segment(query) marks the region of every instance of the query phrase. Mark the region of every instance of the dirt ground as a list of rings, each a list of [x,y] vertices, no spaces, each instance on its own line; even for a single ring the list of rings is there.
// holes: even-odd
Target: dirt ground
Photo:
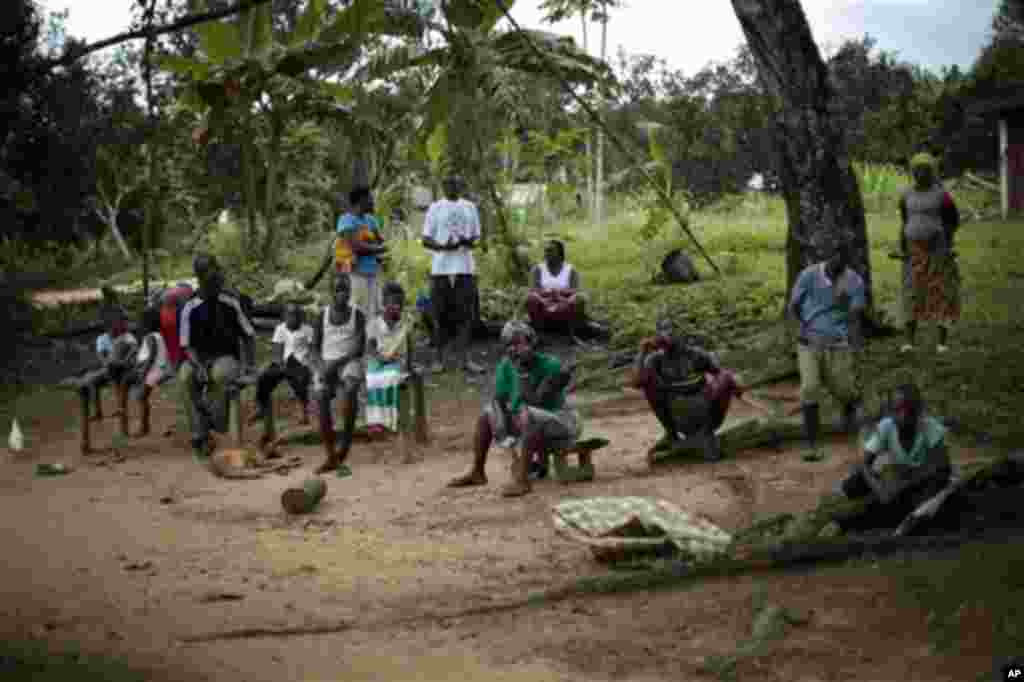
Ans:
[[[279,506],[280,491],[310,475],[321,455],[319,447],[290,447],[305,460],[301,469],[255,481],[217,480],[196,464],[181,438],[160,433],[176,420],[172,395],[156,396],[154,436],[132,441],[118,462],[107,452],[80,458],[73,396],[56,396],[44,412],[21,417],[31,448],[0,468],[0,543],[0,635],[69,643],[146,667],[154,680],[489,680],[714,680],[701,666],[705,656],[730,653],[750,633],[754,589],[765,589],[770,601],[812,612],[811,622],[737,667],[737,679],[796,682],[818,680],[969,680],[992,664],[984,641],[973,643],[977,656],[939,657],[929,647],[924,613],[898,602],[895,585],[879,571],[853,566],[707,580],[676,590],[600,596],[584,595],[526,605],[520,602],[528,593],[610,573],[583,548],[554,534],[550,521],[550,507],[567,496],[653,495],[706,515],[726,529],[741,527],[757,513],[806,509],[843,473],[856,455],[838,440],[825,463],[803,463],[795,451],[751,451],[719,463],[694,463],[648,471],[643,454],[659,434],[639,395],[626,395],[588,406],[586,435],[608,437],[612,444],[596,455],[597,481],[565,487],[543,480],[525,499],[505,500],[498,492],[508,473],[503,452],[493,451],[487,487],[449,491],[443,483],[466,468],[481,389],[470,386],[455,402],[431,404],[434,443],[406,464],[388,443],[357,444],[350,456],[354,477],[328,479],[328,497],[312,516],[287,518]],[[37,462],[72,463],[76,470],[64,477],[35,478]],[[259,630],[299,627],[335,630],[324,634],[258,636]],[[110,444],[117,420],[109,418],[93,429],[96,446]],[[282,388],[278,398],[294,422],[295,404]],[[229,638],[193,643],[185,639],[219,634]]]

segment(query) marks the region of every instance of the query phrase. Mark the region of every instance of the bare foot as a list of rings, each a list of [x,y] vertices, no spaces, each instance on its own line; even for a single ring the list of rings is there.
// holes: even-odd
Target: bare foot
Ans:
[[[455,478],[448,483],[448,487],[468,487],[488,484],[486,475],[480,472],[469,472],[471,473]]]
[[[150,434],[150,430],[148,429],[141,429],[136,432],[135,436],[136,438],[140,438],[148,436]]]

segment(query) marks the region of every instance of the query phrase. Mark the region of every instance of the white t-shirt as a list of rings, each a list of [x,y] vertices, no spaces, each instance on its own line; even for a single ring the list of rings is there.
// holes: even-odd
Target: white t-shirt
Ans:
[[[410,320],[403,318],[390,327],[383,317],[379,316],[367,323],[367,340],[373,339],[377,341],[379,353],[387,355],[395,355],[403,352],[409,330],[412,326]]]
[[[552,275],[548,267],[546,262],[540,262],[539,267],[541,288],[544,290],[567,290],[571,288],[571,282],[572,266],[567,263],[563,263],[562,267],[557,277]]]
[[[460,239],[479,238],[481,234],[479,214],[475,204],[465,199],[453,201],[443,198],[432,203],[428,210],[424,223],[422,237],[428,237],[441,244],[446,244],[450,238]],[[475,261],[471,250],[464,247],[454,251],[434,251],[432,258],[431,275],[475,274]]]
[[[313,328],[307,324],[301,325],[297,330],[293,331],[288,328],[286,323],[280,323],[276,328],[272,340],[273,344],[283,344],[283,362],[287,362],[293,354],[297,361],[305,365],[308,363],[309,356],[313,341]]]

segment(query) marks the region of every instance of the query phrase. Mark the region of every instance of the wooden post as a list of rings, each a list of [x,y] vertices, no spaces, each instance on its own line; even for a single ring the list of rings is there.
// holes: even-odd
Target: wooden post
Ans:
[[[87,455],[91,453],[90,427],[90,421],[91,417],[89,408],[90,398],[90,391],[88,386],[83,386],[79,389],[80,405],[81,427],[81,432],[80,451],[82,455]]]
[[[102,407],[102,387],[101,382],[98,381],[90,382],[88,387],[91,394],[95,396],[95,418],[101,421],[104,417]]]
[[[232,438],[235,446],[241,448],[244,443],[244,419],[242,402],[240,391],[230,396],[228,401],[229,421],[229,426]]]
[[[428,444],[430,441],[430,437],[427,420],[427,406],[424,383],[422,376],[415,374],[410,376],[410,380],[412,396],[412,410],[414,417],[414,427],[415,441],[419,444]]]
[[[129,435],[128,393],[128,387],[122,383],[115,383],[115,391],[118,401],[118,409],[120,414],[119,423],[121,435],[125,437]]]
[[[264,430],[261,439],[261,443],[271,443],[277,438],[276,423],[274,409],[274,400],[271,398],[266,406],[264,424]]]
[[[1007,219],[1009,211],[1009,191],[1010,187],[1009,178],[1009,161],[1008,157],[1009,145],[1009,136],[1008,123],[1005,116],[1001,116],[998,122],[998,140],[1000,179],[1000,197],[1001,215],[1003,220]]]

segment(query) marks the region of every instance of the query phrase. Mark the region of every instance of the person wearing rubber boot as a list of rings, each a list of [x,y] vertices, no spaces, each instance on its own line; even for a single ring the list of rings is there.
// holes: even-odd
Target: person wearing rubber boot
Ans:
[[[862,399],[859,383],[859,352],[863,349],[862,316],[866,303],[864,279],[850,267],[852,255],[849,242],[838,245],[827,260],[809,266],[800,273],[793,288],[788,308],[790,313],[800,324],[797,350],[800,379],[800,398],[807,448],[803,455],[804,461],[820,461],[825,456],[818,443],[820,424],[820,402],[824,388],[843,406],[843,421],[845,430],[852,433],[858,426]]]
[[[946,428],[938,419],[926,413],[924,402],[916,385],[906,384],[897,388],[891,414],[880,421],[864,444],[865,459],[856,465],[851,473],[839,486],[839,490],[846,499],[869,498],[867,507],[855,514],[835,519],[844,531],[881,527],[896,527],[921,504],[940,492],[950,481],[952,468],[945,440]]]
[[[200,254],[194,259],[193,268],[199,283],[199,290],[183,307],[180,318],[179,341],[185,357],[178,374],[181,399],[189,419],[193,449],[198,459],[208,466],[213,449],[210,433],[211,428],[223,433],[227,431],[228,411],[238,377],[251,371],[255,364],[254,329],[238,298],[224,291],[224,275],[216,259],[209,254]]]
[[[362,312],[350,303],[351,287],[349,277],[338,277],[335,282],[335,295],[332,303],[323,309],[314,327],[312,356],[316,365],[314,372],[313,393],[319,408],[319,423],[326,456],[323,464],[315,472],[319,474],[335,471],[344,474],[350,472],[344,462],[348,455],[352,444],[358,406],[358,392],[364,376],[363,360],[366,344],[366,321]],[[342,396],[344,422],[341,442],[337,444],[331,404],[340,388]]]
[[[720,368],[714,355],[698,347],[687,344],[676,332],[673,322],[664,317],[656,324],[656,336],[644,343],[636,361],[636,387],[641,388],[665,435],[651,448],[649,455],[670,450],[682,444],[681,434],[702,440],[706,460],[717,461],[723,457],[716,431],[725,419],[732,398],[741,392],[732,373]]]
[[[565,404],[566,373],[558,358],[536,351],[537,335],[526,322],[510,321],[504,326],[501,337],[507,354],[497,367],[494,398],[487,404],[477,422],[473,466],[470,472],[451,481],[449,487],[484,485],[487,481],[485,469],[488,452],[494,441],[510,449],[520,444],[521,452],[515,457],[512,467],[512,481],[501,490],[504,497],[520,496],[530,492],[529,467],[533,458],[551,448],[571,445],[581,433],[579,415]]]

